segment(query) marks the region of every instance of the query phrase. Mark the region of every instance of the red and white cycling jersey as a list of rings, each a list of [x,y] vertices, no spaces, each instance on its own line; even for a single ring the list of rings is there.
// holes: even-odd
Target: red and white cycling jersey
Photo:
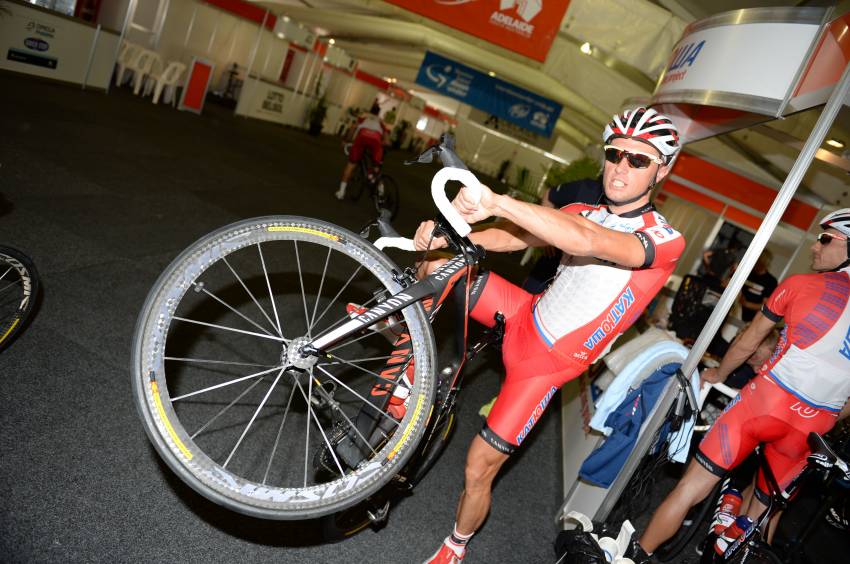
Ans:
[[[383,136],[387,129],[379,117],[371,113],[361,116],[358,120],[355,132],[355,137],[358,136],[374,137],[380,140]]]
[[[560,209],[565,213],[580,214],[589,220],[607,228],[636,235],[646,250],[646,259],[642,268],[630,268],[592,257],[564,256],[553,282],[535,305],[533,319],[539,334],[549,347],[568,352],[574,361],[588,365],[608,350],[615,339],[633,323],[666,282],[685,246],[684,237],[669,225],[651,204],[637,210],[619,215],[611,213],[606,205],[598,204],[572,203]]]
[[[773,355],[762,369],[781,387],[812,407],[838,413],[850,395],[850,271],[850,266],[841,271],[791,276],[780,284],[763,307],[762,312],[776,323],[784,318],[786,324]]]

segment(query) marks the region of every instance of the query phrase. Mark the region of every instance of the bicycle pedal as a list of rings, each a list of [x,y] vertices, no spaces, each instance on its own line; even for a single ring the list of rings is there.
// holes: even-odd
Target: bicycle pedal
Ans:
[[[372,526],[380,528],[386,524],[390,507],[390,501],[388,500],[380,507],[373,510],[368,508],[366,512]]]

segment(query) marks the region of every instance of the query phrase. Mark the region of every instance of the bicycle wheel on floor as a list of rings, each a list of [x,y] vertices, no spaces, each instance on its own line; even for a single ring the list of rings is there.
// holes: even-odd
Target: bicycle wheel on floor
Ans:
[[[309,519],[335,513],[360,502],[376,492],[401,469],[422,437],[435,393],[433,336],[424,309],[417,303],[402,310],[399,323],[411,342],[412,364],[404,411],[384,411],[369,399],[377,384],[389,382],[384,372],[394,347],[382,333],[367,329],[336,344],[317,356],[300,356],[301,345],[348,321],[352,303],[368,307],[401,289],[393,274],[401,269],[362,238],[332,224],[298,217],[268,217],[241,221],[202,238],[174,260],[153,286],[138,320],[133,344],[132,379],[135,400],[149,438],[170,467],[189,485],[212,501],[244,514],[271,519]],[[349,433],[364,451],[364,460],[349,466],[334,451],[333,441],[364,409],[380,421],[378,438]],[[317,468],[315,460],[327,458],[325,467]]]
[[[28,256],[16,249],[6,246],[0,246],[0,351],[9,346],[13,340],[17,337],[31,319],[40,287],[40,281],[36,268]]]
[[[373,196],[373,201],[376,209],[379,213],[383,209],[390,211],[390,220],[395,219],[399,210],[399,191],[397,183],[392,177],[382,174],[377,183],[374,189]]]

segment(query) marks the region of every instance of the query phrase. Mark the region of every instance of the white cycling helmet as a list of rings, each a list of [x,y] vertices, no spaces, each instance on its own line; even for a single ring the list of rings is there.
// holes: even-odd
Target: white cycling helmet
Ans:
[[[820,222],[820,228],[831,228],[835,229],[844,235],[848,237],[847,243],[847,257],[849,258],[836,267],[833,271],[841,270],[850,264],[850,208],[844,208],[832,212],[826,215]]]
[[[638,107],[633,109],[624,111],[622,115],[615,115],[610,123],[606,125],[602,137],[605,144],[616,138],[636,138],[647,142],[657,149],[668,165],[672,162],[681,147],[677,128],[669,118],[650,108]]]
[[[837,230],[850,238],[850,208],[844,208],[832,212],[825,216],[820,222],[820,226],[823,228],[832,228]]]

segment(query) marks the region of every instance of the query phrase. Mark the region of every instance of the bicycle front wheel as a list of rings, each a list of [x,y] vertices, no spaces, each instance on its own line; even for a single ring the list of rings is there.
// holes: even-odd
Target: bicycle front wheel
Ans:
[[[40,286],[40,280],[36,269],[30,258],[18,250],[7,246],[0,246],[0,351],[10,345],[14,339],[24,328],[33,314],[36,300]]]
[[[406,307],[392,324],[402,336],[392,345],[382,332],[366,329],[310,357],[299,354],[302,345],[346,322],[360,306],[371,307],[402,288],[393,275],[399,270],[387,256],[353,233],[328,223],[297,217],[269,217],[241,221],[200,239],[172,262],[153,287],[137,322],[132,361],[133,394],[148,436],[168,465],[192,488],[216,503],[245,514],[268,519],[307,519],[327,515],[354,505],[380,489],[402,468],[421,439],[435,394],[433,335],[421,303]],[[344,459],[335,449],[345,435],[363,451],[363,460]],[[367,436],[354,424],[365,413],[381,423]],[[407,383],[390,379],[392,365],[405,365]],[[409,358],[399,358],[397,343],[409,336]],[[391,407],[374,399],[381,394],[405,401]]]
[[[397,183],[392,177],[386,175],[382,175],[374,187],[373,200],[376,209],[379,213],[383,209],[390,211],[390,220],[395,219],[399,210],[399,191]]]

